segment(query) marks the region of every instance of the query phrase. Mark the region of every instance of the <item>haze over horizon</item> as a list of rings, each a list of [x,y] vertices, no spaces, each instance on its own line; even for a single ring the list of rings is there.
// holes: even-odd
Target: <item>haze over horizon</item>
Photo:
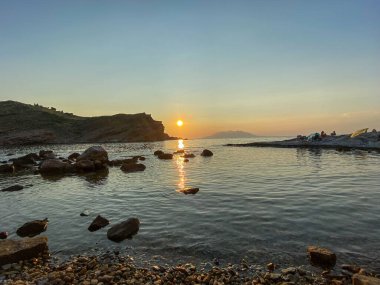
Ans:
[[[293,135],[324,130],[328,132],[348,133],[360,128],[380,128],[380,80],[380,1],[358,1],[326,1],[161,1],[157,2],[139,1],[108,2],[104,1],[10,1],[0,3],[0,101],[13,100],[31,104],[35,103],[83,116],[111,115],[118,113],[150,113],[155,119],[163,122],[169,135],[193,138],[206,136],[218,131],[242,130],[260,135]],[[184,126],[179,129],[176,125],[177,118],[184,120]]]

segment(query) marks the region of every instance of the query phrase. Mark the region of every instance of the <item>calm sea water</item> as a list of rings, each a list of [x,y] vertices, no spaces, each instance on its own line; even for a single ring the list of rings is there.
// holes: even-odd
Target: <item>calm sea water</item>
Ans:
[[[308,245],[315,244],[333,249],[337,254],[339,263],[355,263],[380,270],[380,153],[363,151],[339,152],[332,150],[323,150],[225,147],[226,143],[248,142],[269,139],[269,138],[243,140],[185,140],[186,150],[197,155],[186,164],[180,157],[169,161],[162,161],[153,156],[153,150],[175,151],[177,147],[177,141],[151,143],[109,144],[103,145],[112,159],[140,155],[146,156],[145,172],[125,174],[117,167],[99,175],[71,176],[49,179],[33,174],[6,176],[0,176],[0,189],[15,184],[34,185],[19,192],[0,192],[0,231],[10,231],[10,238],[17,238],[15,230],[27,221],[48,217],[50,221],[46,234],[49,238],[49,246],[52,252],[64,256],[81,253],[99,252],[116,249],[123,252],[147,255],[161,255],[173,260],[191,259],[209,261],[216,257],[223,262],[236,262],[245,257],[251,262],[262,264],[271,261],[283,264],[307,264],[305,249]],[[107,228],[91,233],[86,229],[98,213],[115,223],[134,216],[141,220],[140,232],[132,239],[116,244],[106,239]],[[12,151],[16,156],[51,148],[59,155],[66,156],[72,152],[85,150],[89,144],[44,146],[0,150],[0,160],[9,159],[6,154]],[[199,187],[200,191],[195,195],[186,195],[176,192],[180,187]],[[214,151],[214,157],[204,158],[199,155],[204,147]],[[86,208],[92,212],[89,217],[78,216]]]

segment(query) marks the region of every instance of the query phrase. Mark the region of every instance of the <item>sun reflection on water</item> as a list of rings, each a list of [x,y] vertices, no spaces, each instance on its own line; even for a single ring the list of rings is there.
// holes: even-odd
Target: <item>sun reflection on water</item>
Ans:
[[[178,190],[182,190],[185,189],[186,178],[184,166],[184,158],[179,155],[177,156],[176,157],[176,162],[179,176],[178,185]],[[182,139],[179,139],[178,142],[178,150],[184,150],[184,143]]]

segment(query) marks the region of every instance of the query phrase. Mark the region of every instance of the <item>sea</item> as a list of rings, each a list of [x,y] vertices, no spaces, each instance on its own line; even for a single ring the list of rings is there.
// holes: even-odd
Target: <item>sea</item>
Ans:
[[[0,189],[17,184],[27,186],[20,192],[0,192],[0,231],[8,231],[11,239],[17,239],[16,230],[27,221],[49,218],[48,230],[42,234],[49,238],[49,249],[53,255],[65,258],[75,255],[89,255],[116,252],[145,259],[160,257],[165,263],[186,262],[211,262],[217,260],[221,263],[239,263],[242,259],[255,264],[264,264],[271,262],[285,266],[307,264],[307,246],[314,245],[329,248],[337,254],[338,263],[356,264],[376,271],[380,269],[380,152],[356,150],[341,152],[331,149],[315,149],[240,147],[224,146],[229,143],[240,143],[286,139],[281,137],[260,137],[245,139],[199,139],[183,141],[185,151],[196,155],[187,162],[178,154],[171,160],[160,160],[152,154],[156,150],[175,152],[181,142],[171,141],[144,143],[123,143],[101,144],[108,152],[110,160],[144,155],[146,168],[144,172],[124,173],[117,166],[95,174],[46,177],[31,172],[0,175]],[[0,149],[0,162],[43,149],[53,150],[59,156],[65,157],[74,152],[81,152],[94,144],[68,144],[64,145],[43,145]],[[136,216],[140,221],[140,230],[132,239],[117,243],[108,240],[106,234],[111,225]],[[110,226],[94,232],[88,232],[87,227],[98,214],[110,220]],[[185,195],[177,190],[194,186],[200,189],[196,195]],[[199,156],[204,148],[215,153],[212,157]],[[89,210],[89,216],[79,216],[85,210]]]

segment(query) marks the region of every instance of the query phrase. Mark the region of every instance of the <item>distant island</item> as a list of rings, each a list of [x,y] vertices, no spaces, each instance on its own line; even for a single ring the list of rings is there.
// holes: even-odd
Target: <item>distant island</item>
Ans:
[[[135,114],[118,114],[110,116],[88,117],[83,117],[57,110],[53,107],[48,108],[37,104],[31,105],[13,101],[0,101],[0,145],[18,145],[60,143],[97,143],[120,142],[137,142],[158,141],[174,139],[164,132],[164,127],[161,121],[156,121],[148,114],[143,113]]]
[[[214,139],[231,138],[249,138],[256,137],[256,135],[248,132],[242,131],[220,131],[222,132],[213,133],[215,134],[202,138],[205,139]]]

